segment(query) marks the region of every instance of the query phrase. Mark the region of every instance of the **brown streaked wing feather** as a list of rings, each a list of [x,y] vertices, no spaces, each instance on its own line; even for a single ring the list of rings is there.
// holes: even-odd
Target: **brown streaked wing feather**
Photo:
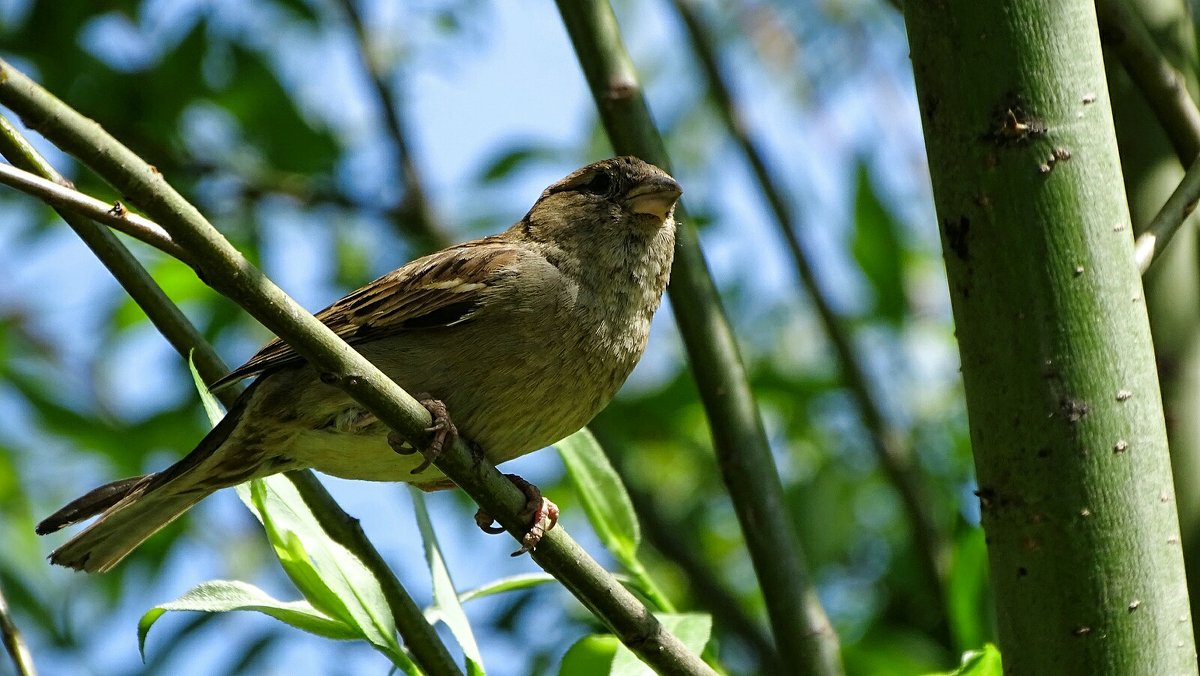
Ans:
[[[322,322],[350,344],[380,339],[406,330],[425,329],[455,325],[469,320],[483,299],[484,292],[502,278],[504,268],[516,258],[517,250],[502,236],[493,236],[447,249],[413,261],[353,292],[315,315]],[[302,358],[289,346],[276,337],[244,364],[213,384],[213,389],[285,364],[298,363]],[[471,249],[470,255],[464,255],[464,249]]]

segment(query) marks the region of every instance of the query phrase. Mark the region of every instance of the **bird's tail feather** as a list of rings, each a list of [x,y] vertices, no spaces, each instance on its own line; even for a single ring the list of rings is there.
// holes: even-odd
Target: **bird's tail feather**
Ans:
[[[252,464],[242,466],[235,463],[232,468],[220,468],[220,463],[230,457],[222,448],[239,422],[256,383],[245,391],[226,415],[190,454],[162,472],[120,480],[102,486],[73,501],[41,522],[35,530],[43,535],[98,515],[96,521],[51,554],[51,563],[89,572],[106,572],[116,565],[145,540],[177,518],[202,499],[216,490],[254,478],[260,468]]]
[[[75,501],[39,525],[38,532],[43,532],[43,526],[53,525],[56,517],[75,506],[77,513],[70,515],[76,520],[81,520],[98,512],[84,513],[94,507],[103,510],[98,520],[49,555],[52,563],[88,572],[106,572],[115,566],[149,537],[166,526],[211,492],[194,486],[189,490],[180,490],[173,481],[163,485],[154,485],[159,475],[148,475],[115,483],[129,486],[124,496],[106,505],[101,501],[86,506],[79,504],[96,493],[114,484],[103,487]]]

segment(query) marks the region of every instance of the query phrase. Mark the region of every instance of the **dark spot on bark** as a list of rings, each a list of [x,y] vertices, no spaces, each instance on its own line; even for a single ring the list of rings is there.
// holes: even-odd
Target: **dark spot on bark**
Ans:
[[[959,259],[965,262],[969,259],[969,239],[971,223],[969,218],[964,215],[959,218],[957,222],[952,219],[943,219],[943,228],[946,243]]]
[[[1017,568],[1017,574],[1018,578],[1022,578],[1028,576],[1028,570],[1023,566]]]
[[[1089,408],[1085,401],[1064,397],[1060,402],[1060,408],[1064,416],[1069,423],[1076,423],[1088,413]]]
[[[1036,454],[1038,458],[1048,458],[1051,454],[1051,449],[1048,447],[1043,447],[1038,450]]]

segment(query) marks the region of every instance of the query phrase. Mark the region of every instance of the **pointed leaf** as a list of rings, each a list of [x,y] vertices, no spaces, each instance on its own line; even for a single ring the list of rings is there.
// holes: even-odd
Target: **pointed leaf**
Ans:
[[[900,226],[887,210],[875,192],[865,166],[859,166],[857,192],[855,200],[855,231],[852,247],[853,255],[870,284],[876,300],[875,312],[893,324],[899,324],[905,317],[907,306],[904,290],[903,261],[904,251],[900,236]]]
[[[276,554],[289,577],[305,597],[315,608],[358,629],[364,638],[395,661],[398,657],[408,662],[399,645],[393,618],[379,583],[364,564],[346,548],[329,538],[292,483],[285,476],[275,475],[238,487],[238,493],[264,525]]]
[[[354,628],[319,611],[306,601],[283,602],[275,599],[253,585],[237,581],[214,580],[200,584],[174,601],[157,605],[143,615],[138,624],[139,651],[145,659],[145,641],[149,630],[162,615],[169,611],[225,612],[234,611],[256,611],[270,616],[299,629],[331,639],[346,640],[360,638],[359,632]]]
[[[464,603],[476,599],[511,591],[521,590],[556,581],[554,577],[547,573],[528,573],[501,578],[459,594],[459,602]]]
[[[988,643],[978,650],[967,651],[962,656],[960,666],[952,671],[929,675],[932,676],[1003,676],[1003,671],[1000,652],[995,645]]]
[[[415,488],[410,488],[418,525],[424,546],[427,563],[431,574],[434,601],[434,614],[447,625],[463,650],[466,661],[467,672],[469,676],[484,674],[483,661],[468,620],[463,609],[442,555],[428,513],[422,492]]]
[[[575,487],[584,510],[601,540],[620,562],[628,567],[636,560],[636,552],[640,539],[640,528],[632,503],[624,486],[600,445],[588,429],[584,428],[555,444],[564,463],[568,475]]]
[[[211,425],[215,427],[224,416],[225,412],[220,403],[212,393],[204,382],[195,366],[193,358],[194,349],[188,353],[188,366],[206,413]]]

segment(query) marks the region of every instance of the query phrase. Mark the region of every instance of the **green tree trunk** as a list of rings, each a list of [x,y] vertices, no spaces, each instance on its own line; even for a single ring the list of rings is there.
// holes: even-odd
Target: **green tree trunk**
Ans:
[[[1195,673],[1196,665],[1162,409],[1140,277],[1132,257],[1132,240],[1093,6],[1088,0],[910,0],[906,5],[909,36],[959,344],[1002,652],[1008,674]]]

